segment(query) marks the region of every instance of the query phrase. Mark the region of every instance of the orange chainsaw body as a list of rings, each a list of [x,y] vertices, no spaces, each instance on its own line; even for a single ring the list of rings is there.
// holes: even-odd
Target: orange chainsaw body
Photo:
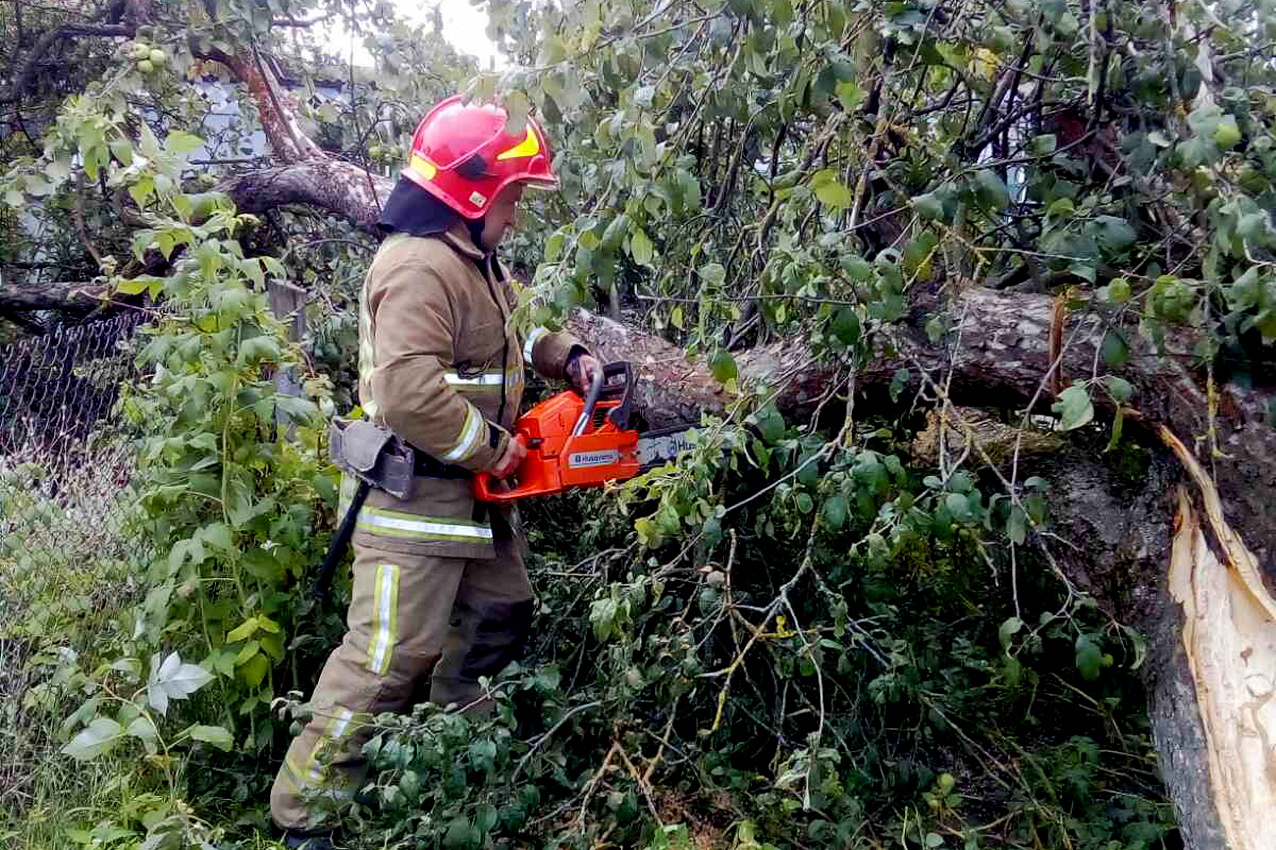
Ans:
[[[572,390],[561,392],[538,404],[516,421],[514,438],[525,446],[527,455],[504,490],[485,472],[474,478],[475,496],[483,501],[505,504],[523,498],[557,493],[572,487],[593,486],[634,477],[640,473],[637,430],[627,429],[627,380],[623,396],[597,398],[580,434],[572,435],[587,407],[586,400]]]

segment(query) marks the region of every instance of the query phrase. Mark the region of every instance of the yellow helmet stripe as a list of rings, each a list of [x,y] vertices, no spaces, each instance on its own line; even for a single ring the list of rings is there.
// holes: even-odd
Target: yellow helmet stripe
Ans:
[[[435,166],[419,154],[412,154],[410,158],[409,169],[418,174],[426,180],[431,180],[435,177],[437,170]]]
[[[499,161],[509,159],[531,157],[541,152],[540,144],[532,128],[528,125],[526,138],[517,145],[499,154],[496,158]]]

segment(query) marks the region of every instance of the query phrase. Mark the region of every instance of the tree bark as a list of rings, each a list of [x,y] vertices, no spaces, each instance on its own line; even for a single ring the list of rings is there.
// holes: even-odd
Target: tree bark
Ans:
[[[259,213],[285,205],[296,204],[312,206],[343,217],[362,230],[372,232],[383,204],[394,185],[387,178],[370,173],[352,163],[326,158],[308,159],[278,167],[241,173],[226,178],[218,188],[234,201],[239,212]]]
[[[0,310],[16,313],[38,311],[55,311],[76,315],[83,315],[100,308],[109,301],[109,293],[104,285],[82,282],[58,282],[39,284],[5,282],[0,288]]]

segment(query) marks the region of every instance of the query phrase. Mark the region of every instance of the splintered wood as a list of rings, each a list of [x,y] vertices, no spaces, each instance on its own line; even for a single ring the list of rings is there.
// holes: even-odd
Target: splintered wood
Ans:
[[[1221,500],[1212,480],[1183,444],[1164,427],[1160,436],[1179,458],[1200,490],[1206,520],[1223,555],[1222,562],[1207,541],[1202,515],[1194,509],[1187,488],[1180,486],[1169,574],[1169,593],[1183,606],[1184,622],[1182,636],[1206,739],[1210,785],[1218,815],[1231,850],[1258,850],[1271,846],[1269,830],[1276,812],[1276,603],[1263,584],[1256,559],[1224,519]]]

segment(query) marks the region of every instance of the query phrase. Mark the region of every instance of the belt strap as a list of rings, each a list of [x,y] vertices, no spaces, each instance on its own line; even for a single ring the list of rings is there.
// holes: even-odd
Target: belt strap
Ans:
[[[473,473],[463,467],[443,463],[415,448],[415,462],[414,473],[418,476],[445,479],[467,479],[472,477]]]

